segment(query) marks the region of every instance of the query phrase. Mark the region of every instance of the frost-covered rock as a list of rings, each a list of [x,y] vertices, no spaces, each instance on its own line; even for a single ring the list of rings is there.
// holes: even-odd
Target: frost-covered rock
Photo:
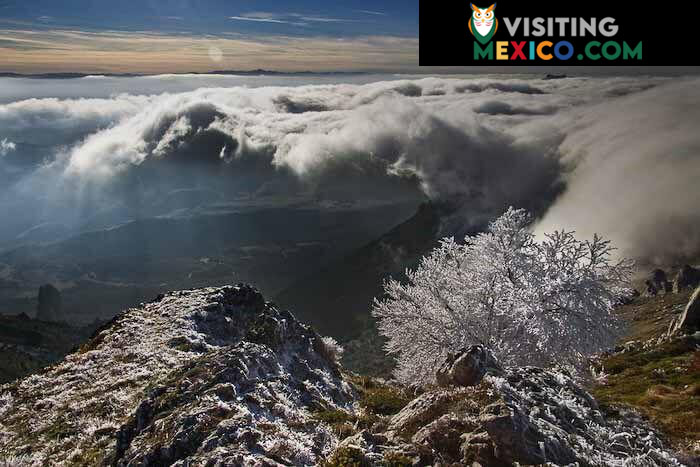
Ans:
[[[384,436],[379,434],[373,434],[366,430],[362,430],[356,434],[346,438],[342,441],[338,447],[340,449],[348,449],[360,451],[367,462],[374,464],[380,464],[383,458],[383,451],[382,447],[388,443],[388,439]]]
[[[416,398],[412,401],[398,413],[392,417],[390,421],[389,430],[397,433],[402,436],[410,432],[414,432],[422,426],[427,425],[441,414],[445,412],[445,408],[454,400],[454,392],[445,390],[443,391],[430,391]]]
[[[437,383],[441,386],[473,386],[479,384],[484,376],[489,372],[493,374],[500,374],[502,370],[500,366],[489,350],[480,345],[474,345],[455,354],[449,354],[446,360],[437,371],[436,376]]]
[[[677,466],[681,465],[663,445],[658,435],[634,413],[623,411],[610,418],[598,406],[594,399],[576,382],[562,373],[531,367],[504,370],[501,376],[487,375],[478,386],[443,388],[430,390],[418,397],[392,418],[384,433],[363,433],[362,438],[352,442],[353,448],[359,451],[358,457],[369,459],[383,458],[385,465],[388,453],[400,451],[409,459],[419,459],[416,465],[471,465],[494,466],[530,465],[631,466]]]
[[[595,400],[572,379],[560,373],[530,367],[506,371],[504,377],[487,377],[491,386],[502,400],[485,408],[478,418],[481,428],[464,437],[463,453],[470,453],[469,444],[476,440],[482,443],[487,440],[493,448],[480,451],[487,457],[483,461],[494,458],[504,461],[532,464],[552,463],[556,465],[567,465],[572,464],[602,466],[630,465],[645,466],[673,466],[681,464],[664,448],[658,435],[635,414],[622,412],[615,417],[607,417],[602,413]]]
[[[239,286],[175,292],[121,314],[78,351],[47,371],[0,387],[0,459],[15,459],[23,465],[196,465],[273,465],[277,464],[314,465],[339,442],[336,435],[310,415],[321,407],[351,410],[354,397],[352,390],[343,380],[337,365],[329,356],[328,347],[314,331],[296,321],[290,313],[277,310],[250,286]]]

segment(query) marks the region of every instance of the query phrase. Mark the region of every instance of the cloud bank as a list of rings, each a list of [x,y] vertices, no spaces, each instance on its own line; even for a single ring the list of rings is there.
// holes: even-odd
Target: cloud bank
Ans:
[[[567,189],[549,210],[538,226],[538,231],[547,231],[560,225],[586,235],[596,232],[604,233],[623,249],[626,254],[645,259],[654,264],[683,261],[688,258],[696,259],[700,253],[700,138],[696,125],[700,118],[700,82],[696,80],[683,80],[586,108],[578,116],[560,145],[561,161],[569,169],[565,176]]]
[[[338,199],[422,196],[461,205],[453,231],[476,229],[511,205],[529,208],[542,216],[536,230],[574,229],[585,235],[597,232],[612,238],[625,253],[659,263],[698,255],[698,183],[700,138],[693,127],[698,117],[698,79],[606,78],[552,80],[425,78],[351,84],[210,88],[160,95],[120,95],[105,99],[33,99],[0,106],[0,137],[18,143],[11,162],[18,164],[30,141],[47,143],[45,156],[35,168],[16,177],[4,202],[19,199],[52,208],[26,223],[56,222],[48,213],[76,212],[76,203],[83,218],[107,211],[133,215],[133,208],[174,190],[211,189],[224,196],[295,196],[301,193]]]

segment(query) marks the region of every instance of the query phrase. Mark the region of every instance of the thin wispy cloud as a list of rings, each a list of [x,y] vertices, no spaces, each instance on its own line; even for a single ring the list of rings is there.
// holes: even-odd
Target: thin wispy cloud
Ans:
[[[330,17],[329,16],[308,14],[294,13],[251,12],[233,16],[229,16],[229,19],[239,21],[246,21],[260,23],[268,23],[288,25],[299,26],[308,26],[308,23],[355,23],[364,21],[354,19]]]
[[[311,22],[328,23],[343,23],[362,22],[359,20],[348,19],[342,18],[338,18],[328,17],[320,15],[308,15],[293,13],[289,15],[295,17],[296,17],[302,20]]]
[[[371,15],[380,16],[387,16],[387,13],[382,12],[378,11],[368,10],[354,10],[355,12],[360,13]]]
[[[258,19],[265,19],[276,20],[287,15],[282,14],[262,11],[251,12],[245,13],[241,15],[242,17]]]
[[[239,16],[230,16],[229,19],[240,21],[244,21],[265,23],[288,24],[293,24],[293,22],[283,20],[270,17],[264,17],[254,16],[250,14],[246,14]]]

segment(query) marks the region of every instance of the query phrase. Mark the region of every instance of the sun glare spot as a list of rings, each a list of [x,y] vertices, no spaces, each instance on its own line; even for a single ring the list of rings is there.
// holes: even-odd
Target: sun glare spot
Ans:
[[[221,49],[217,47],[213,46],[210,46],[208,52],[209,58],[214,62],[221,62],[223,58],[223,53]]]

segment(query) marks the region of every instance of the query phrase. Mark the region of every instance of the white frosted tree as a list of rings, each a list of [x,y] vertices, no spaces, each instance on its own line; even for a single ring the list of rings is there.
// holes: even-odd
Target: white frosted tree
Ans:
[[[586,362],[586,357],[609,348],[619,335],[620,322],[612,311],[616,303],[630,291],[629,284],[633,266],[630,260],[613,261],[611,243],[596,235],[589,241],[576,240],[573,232],[554,232],[538,242],[529,229],[531,219],[527,211],[510,208],[483,233],[467,237],[462,245],[451,238],[444,238],[435,250],[423,258],[416,270],[406,270],[407,283],[390,280],[385,285],[385,299],[375,300],[373,313],[378,319],[380,332],[388,338],[387,350],[398,358],[397,377],[406,383],[423,383],[433,380],[436,368],[449,353],[476,344],[484,345],[505,365],[567,365],[580,368]]]

